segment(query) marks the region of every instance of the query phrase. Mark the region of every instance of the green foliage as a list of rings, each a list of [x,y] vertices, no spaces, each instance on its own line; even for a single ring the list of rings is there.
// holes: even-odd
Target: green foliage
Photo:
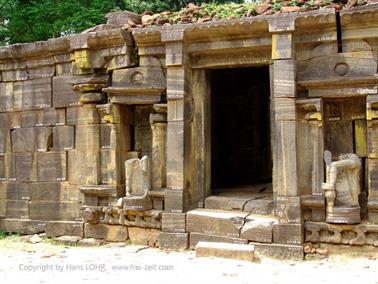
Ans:
[[[5,238],[9,238],[13,239],[11,238],[19,237],[19,234],[17,233],[10,233],[2,231],[0,231],[0,240],[7,239]]]
[[[248,3],[241,5],[236,3],[232,3],[224,4],[221,5],[217,3],[210,3],[206,5],[205,4],[204,9],[209,16],[214,17],[221,19],[228,18],[232,17],[239,18],[246,15],[249,12],[253,14],[255,14],[255,8],[256,4],[254,3]]]
[[[105,16],[108,12],[120,10],[127,10],[139,13],[146,11],[150,11],[156,13],[168,10],[178,10],[191,2],[198,4],[210,2],[213,3],[227,3],[231,0],[210,0],[206,1],[192,0],[0,0],[0,45],[10,44],[24,42],[30,42],[77,33],[94,26],[105,22]],[[231,2],[243,2],[243,0],[235,0]]]

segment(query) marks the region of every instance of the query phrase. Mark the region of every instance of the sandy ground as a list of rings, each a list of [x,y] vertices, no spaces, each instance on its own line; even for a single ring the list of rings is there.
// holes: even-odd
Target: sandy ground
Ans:
[[[1,283],[92,283],[164,283],[222,283],[333,283],[337,284],[354,283],[378,283],[378,248],[366,247],[359,252],[348,246],[336,247],[329,247],[329,256],[324,259],[316,259],[299,262],[289,261],[279,261],[265,258],[257,262],[236,261],[217,258],[196,258],[193,251],[166,253],[156,249],[132,245],[113,244],[100,247],[84,247],[57,245],[47,241],[35,244],[31,244],[20,241],[19,237],[13,237],[0,240],[0,275]]]

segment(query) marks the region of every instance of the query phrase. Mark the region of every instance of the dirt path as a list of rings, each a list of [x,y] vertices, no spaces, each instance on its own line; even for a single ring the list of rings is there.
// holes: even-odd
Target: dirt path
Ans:
[[[263,259],[258,263],[212,258],[196,258],[193,251],[179,253],[175,252],[165,253],[157,249],[147,248],[142,246],[113,244],[102,247],[93,247],[89,248],[72,246],[54,245],[46,241],[35,244],[24,243],[16,238],[0,239],[0,272],[2,283],[61,283],[70,284],[76,283],[179,283],[266,283],[332,283],[336,284],[357,283],[378,283],[378,248],[367,247],[361,252],[357,252],[351,248],[344,246],[340,248],[329,247],[330,255],[327,259],[298,262]]]

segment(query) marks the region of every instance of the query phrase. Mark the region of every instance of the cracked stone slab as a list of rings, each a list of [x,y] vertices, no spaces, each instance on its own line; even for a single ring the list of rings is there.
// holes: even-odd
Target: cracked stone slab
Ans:
[[[278,221],[274,218],[262,216],[258,216],[250,215],[246,218],[246,222],[241,231],[241,238],[251,241],[266,243],[271,243],[273,239],[273,225]]]
[[[195,209],[187,213],[186,228],[186,232],[194,232],[212,235],[217,235],[231,237],[240,237],[240,230],[245,223],[245,219],[248,215],[248,213],[237,211],[229,211],[209,209]]]

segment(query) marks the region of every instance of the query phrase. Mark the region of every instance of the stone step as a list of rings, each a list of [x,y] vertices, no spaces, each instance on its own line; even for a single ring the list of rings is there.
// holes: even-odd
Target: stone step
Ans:
[[[195,249],[197,257],[217,257],[224,258],[241,260],[252,261],[254,260],[254,246],[246,244],[237,244],[218,242],[200,242],[196,245]]]
[[[211,209],[195,209],[187,213],[186,226],[186,231],[191,233],[192,237],[190,237],[191,243],[191,247],[200,241],[217,241],[232,243],[245,243],[249,241],[268,243],[272,243],[273,239],[273,228],[276,223],[277,225],[277,219],[271,216],[268,216],[252,214],[240,211],[231,211]],[[221,241],[223,237],[225,240]]]
[[[214,235],[224,236],[237,238],[240,237],[240,230],[244,224],[246,218],[249,214],[244,212],[238,211],[230,211],[210,209],[195,209],[187,213],[186,226],[186,231],[191,233],[192,232]]]
[[[218,195],[214,195],[210,196],[205,199],[205,209],[231,210],[243,211],[248,213],[264,215],[271,215],[273,212],[273,199],[271,193],[254,193],[238,192],[232,193],[223,193]]]

